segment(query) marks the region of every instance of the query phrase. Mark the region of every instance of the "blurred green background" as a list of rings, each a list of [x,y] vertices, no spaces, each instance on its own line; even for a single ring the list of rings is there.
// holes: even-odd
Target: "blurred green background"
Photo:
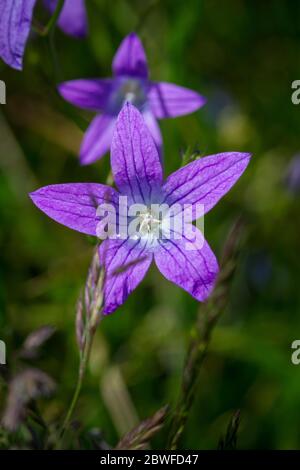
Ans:
[[[93,249],[93,241],[52,221],[34,207],[27,194],[41,186],[53,183],[86,181],[105,182],[109,169],[109,156],[89,167],[79,167],[77,155],[83,133],[76,123],[89,122],[92,116],[64,103],[54,90],[58,80],[111,76],[111,59],[121,41],[131,30],[140,35],[146,50],[152,79],[170,81],[196,90],[207,97],[208,102],[200,111],[185,117],[161,121],[165,150],[166,175],[180,166],[183,152],[196,150],[205,155],[231,150],[252,152],[254,156],[246,172],[230,193],[205,218],[205,235],[216,254],[220,255],[227,234],[236,217],[242,214],[247,223],[248,238],[242,248],[228,306],[214,332],[209,354],[201,371],[200,384],[182,442],[182,448],[215,449],[232,413],[241,408],[238,448],[300,449],[300,368],[291,363],[291,343],[300,337],[299,241],[300,149],[300,107],[291,103],[291,82],[300,78],[300,4],[294,1],[226,0],[167,0],[163,1],[87,0],[90,32],[87,40],[77,41],[57,30],[55,36],[58,67],[53,63],[47,40],[32,35],[27,45],[24,70],[21,74],[0,63],[0,77],[7,84],[7,104],[0,107],[0,338],[7,343],[8,363],[27,334],[45,323],[55,326],[57,331],[35,364],[54,378],[57,384],[56,395],[40,404],[45,421],[61,419],[70,400],[77,374],[78,354],[74,332],[75,304],[86,276]],[[164,279],[153,266],[144,281],[121,308],[102,322],[98,330],[84,387],[75,414],[83,429],[100,428],[106,441],[112,444],[138,421],[149,416],[166,403],[174,404],[179,392],[184,356],[199,306],[189,295]],[[163,448],[166,437],[162,431],[155,440],[154,447]],[[5,402],[3,388],[0,392],[0,412]]]

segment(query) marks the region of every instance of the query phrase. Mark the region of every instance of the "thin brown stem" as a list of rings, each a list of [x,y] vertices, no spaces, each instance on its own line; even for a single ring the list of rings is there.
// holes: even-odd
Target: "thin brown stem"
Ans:
[[[171,420],[171,429],[167,448],[173,450],[177,449],[179,441],[184,431],[190,410],[194,401],[199,379],[199,372],[206,356],[214,326],[224,311],[228,298],[230,282],[235,271],[237,256],[243,225],[239,219],[234,226],[228,238],[224,248],[219,275],[213,292],[207,302],[201,306],[199,313],[197,322],[192,332],[191,339],[186,358],[184,368],[180,396],[175,411]]]

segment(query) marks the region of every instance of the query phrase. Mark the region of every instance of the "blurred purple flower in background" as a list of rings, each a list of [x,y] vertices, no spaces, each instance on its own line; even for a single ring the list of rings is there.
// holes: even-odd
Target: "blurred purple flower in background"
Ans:
[[[88,31],[88,25],[87,14],[85,4],[85,0],[65,0],[64,5],[59,17],[58,22],[58,26],[67,34],[78,38],[82,38],[86,36]],[[45,6],[53,13],[57,5],[58,0],[44,0]]]
[[[289,164],[286,172],[284,176],[284,182],[286,187],[291,194],[295,195],[299,195],[300,193],[300,154],[296,154],[292,159]]]
[[[114,78],[108,79],[79,79],[62,83],[59,87],[60,94],[69,102],[81,108],[101,113],[96,115],[85,134],[80,152],[80,160],[82,164],[89,164],[102,157],[109,149],[117,116],[125,102],[130,102],[142,112],[145,121],[159,149],[163,143],[157,119],[176,117],[196,111],[205,103],[205,98],[193,91],[170,83],[156,82],[148,80],[148,69],[146,56],[141,42],[136,34],[130,33],[122,42],[113,60],[112,66]]]
[[[184,205],[190,205],[193,209],[189,223],[195,219],[194,208],[199,204],[203,204],[205,214],[227,193],[241,175],[249,163],[250,155],[246,153],[229,152],[210,156],[196,160],[170,175],[164,183],[162,167],[157,149],[141,114],[135,107],[127,103],[119,114],[112,139],[111,156],[111,165],[114,178],[118,191],[105,185],[90,183],[78,183],[51,185],[42,188],[30,194],[35,205],[50,217],[60,223],[80,232],[95,236],[98,232],[97,208],[101,203],[109,201],[118,213],[119,197],[126,195],[131,204],[143,204],[149,208],[154,204],[173,206],[178,203],[182,209]],[[153,259],[163,275],[169,280],[183,288],[199,301],[205,300],[212,290],[218,271],[218,264],[214,254],[200,231],[190,223],[183,226],[179,238],[165,238],[163,232],[161,237],[156,237],[157,232],[155,216],[148,208],[146,213],[142,214],[139,229],[139,237],[128,237],[124,239],[112,236],[101,243],[99,250],[100,262],[104,269],[104,313],[108,314],[124,303],[128,296],[143,279]],[[190,251],[186,248],[187,243],[195,239],[195,236],[202,241],[201,248]],[[129,218],[125,218],[125,224],[129,224]]]
[[[33,12],[37,0],[0,0],[0,56],[2,60],[12,67],[18,70],[22,70],[24,52],[27,40],[30,32]],[[83,37],[87,32],[87,16],[84,3],[84,0],[65,0],[63,9],[58,20],[58,24],[65,33],[77,37]],[[57,5],[57,0],[44,0],[45,5],[52,13]]]

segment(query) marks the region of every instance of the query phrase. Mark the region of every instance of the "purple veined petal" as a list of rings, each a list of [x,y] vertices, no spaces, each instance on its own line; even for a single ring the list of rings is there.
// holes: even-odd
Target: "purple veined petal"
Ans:
[[[205,104],[206,99],[195,91],[170,83],[162,82],[152,82],[148,92],[148,98],[151,109],[155,117],[160,119],[163,118],[170,118],[188,114],[197,110]]]
[[[130,33],[121,43],[115,55],[113,60],[112,67],[114,75],[119,76],[135,76],[141,78],[148,78],[148,70],[147,61],[144,49],[142,44],[138,36],[134,33]]]
[[[152,137],[140,113],[135,107],[127,102],[119,113],[113,135],[111,150],[111,165],[116,185],[121,192],[129,196],[133,202],[140,203],[147,203],[151,201],[151,197],[155,192],[161,186],[163,177],[159,155]]]
[[[113,89],[113,79],[78,79],[61,83],[58,87],[58,91],[63,98],[70,103],[83,109],[98,111],[103,111],[106,107],[109,100],[110,94]]]
[[[109,151],[113,135],[113,131],[116,119],[109,115],[98,115],[93,119],[86,132],[84,136],[80,151],[80,162],[82,165],[86,165],[90,164],[103,157],[105,153]]]
[[[0,57],[10,66],[18,70],[22,69],[23,58],[25,47],[28,37],[30,31],[33,12],[36,0],[1,0],[0,5]]]
[[[154,254],[154,259],[159,270],[167,279],[176,284],[188,292],[199,301],[204,301],[210,294],[213,288],[219,270],[217,261],[215,256],[202,234],[195,226],[186,224],[184,234],[181,239],[161,241],[159,247]],[[190,249],[190,245],[196,235],[202,241],[200,249]]]
[[[164,200],[171,205],[176,204],[190,204],[194,206],[202,204],[204,214],[208,212],[231,188],[235,184],[246,168],[252,155],[248,153],[226,152],[201,158],[189,164],[170,175],[165,182],[163,190],[165,195]]]
[[[59,27],[67,34],[78,38],[82,38],[86,36],[88,31],[88,22],[86,9],[85,4],[85,0],[65,0],[64,5],[59,17],[58,22]],[[44,0],[45,5],[52,14],[57,6],[57,0]]]
[[[149,268],[153,258],[153,254],[148,252],[146,246],[139,241],[116,239],[107,239],[102,242],[99,249],[100,263],[104,268],[105,275],[104,290],[104,314],[110,314],[125,302],[130,293],[135,289],[145,276]]]
[[[147,109],[149,110],[143,111],[143,117],[148,128],[149,129],[154,140],[158,150],[161,155],[162,151],[162,137],[159,125],[156,119],[153,115],[151,111],[152,110]]]
[[[119,196],[117,192],[112,188],[103,184],[89,183],[70,183],[68,184],[57,184],[43,187],[32,193],[30,193],[30,197],[35,205],[43,212],[55,221],[72,229],[86,234],[96,236],[96,230],[98,222],[96,212],[100,203],[112,204],[117,207]]]

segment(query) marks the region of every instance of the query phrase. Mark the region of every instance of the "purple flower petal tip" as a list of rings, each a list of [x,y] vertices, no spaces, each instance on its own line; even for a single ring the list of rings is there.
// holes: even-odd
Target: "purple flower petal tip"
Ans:
[[[21,70],[23,65],[23,57],[26,44],[29,35],[34,6],[35,6],[36,0],[19,0],[15,2],[11,0],[1,0],[0,5],[0,57],[10,66],[17,70]]]
[[[160,244],[160,249],[155,252],[155,261],[158,268],[163,275],[169,280],[173,282],[191,294],[197,300],[203,302],[208,298],[213,289],[219,270],[217,259],[208,244],[204,239],[203,235],[195,226],[187,225],[181,239]],[[195,237],[200,248],[191,250],[186,249],[186,244]]]
[[[177,117],[191,113],[201,108],[206,102],[206,98],[194,91],[171,83],[161,82],[152,82],[148,95],[150,106],[155,117],[159,119]]]
[[[132,32],[124,38],[119,47],[115,55],[113,60],[112,67],[113,71],[116,76],[135,76],[141,78],[147,78],[148,74],[148,69],[146,55],[141,41],[137,35]]]
[[[92,163],[103,157],[109,150],[111,144],[115,120],[112,116],[106,115],[97,115],[92,121],[85,134],[82,143],[80,151],[80,165],[87,165]]]
[[[66,101],[79,107],[80,108],[98,112],[103,110],[106,106],[111,92],[113,88],[113,81],[110,79],[78,79],[64,82],[58,85],[57,89],[59,93]]]
[[[164,185],[165,199],[170,204],[189,204],[202,206],[205,214],[229,191],[245,170],[250,160],[251,154],[247,153],[231,152],[227,152],[201,158],[181,168],[169,176]],[[193,221],[196,217],[196,213],[193,213]]]
[[[43,187],[34,192],[30,193],[29,195],[34,204],[43,212],[55,221],[72,229],[90,235],[96,235],[97,219],[96,212],[99,205],[108,201],[113,204],[117,204],[118,196],[114,189],[101,184],[91,183],[71,183],[69,184],[56,184]]]

